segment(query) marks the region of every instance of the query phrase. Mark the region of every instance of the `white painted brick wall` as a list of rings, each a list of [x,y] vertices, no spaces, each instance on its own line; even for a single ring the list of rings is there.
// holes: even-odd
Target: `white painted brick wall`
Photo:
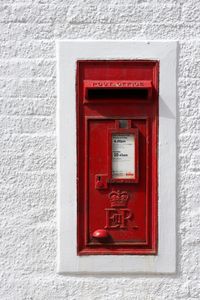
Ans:
[[[200,299],[200,137],[200,0],[156,0],[67,0],[0,0],[0,114],[1,152],[0,161],[1,165],[0,238],[0,300],[55,300],[59,299],[80,300],[99,300],[126,299],[151,300]],[[178,90],[177,94],[178,122],[177,134],[178,150],[177,176],[178,184],[177,194],[178,210],[177,218],[178,246],[178,273],[173,276],[93,276],[89,277],[57,275],[55,270],[56,262],[56,162],[55,112],[56,104],[56,73],[55,42],[57,38],[134,39],[179,39],[178,72]]]

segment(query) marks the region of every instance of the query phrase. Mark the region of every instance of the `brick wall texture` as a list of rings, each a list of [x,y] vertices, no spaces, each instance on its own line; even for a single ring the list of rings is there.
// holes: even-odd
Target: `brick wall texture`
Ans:
[[[200,127],[200,0],[110,0],[0,0],[0,117],[1,147],[0,164],[1,168],[0,235],[0,300],[55,300],[59,299],[80,300],[130,300],[151,300],[200,299]],[[64,276],[56,274],[56,246],[57,240],[56,217],[56,126],[55,118],[56,104],[56,69],[55,40],[64,38],[77,39],[175,39],[179,41],[178,61],[177,116],[177,143],[178,147],[177,162],[177,226],[178,246],[177,255],[177,275],[89,276]]]

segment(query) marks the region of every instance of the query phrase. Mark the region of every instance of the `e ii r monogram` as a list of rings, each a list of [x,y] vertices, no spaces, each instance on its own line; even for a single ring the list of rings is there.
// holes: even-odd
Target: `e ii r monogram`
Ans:
[[[106,224],[104,228],[107,229],[114,229],[118,228],[123,229],[128,229],[128,221],[131,220],[132,216],[133,216],[131,210],[127,208],[126,208],[128,203],[129,195],[126,191],[122,191],[122,192],[118,190],[119,191],[112,191],[108,196],[110,200],[111,206],[111,208],[105,208],[106,216]]]
[[[107,208],[105,209],[106,213],[106,226],[103,228],[108,229],[120,228],[123,229],[128,229],[128,219],[129,221],[132,217],[132,214],[130,210],[131,209],[123,208],[118,209],[112,208]]]

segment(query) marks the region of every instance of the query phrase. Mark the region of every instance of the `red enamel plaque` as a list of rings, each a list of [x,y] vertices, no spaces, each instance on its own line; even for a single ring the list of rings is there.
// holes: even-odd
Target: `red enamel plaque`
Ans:
[[[158,204],[157,185],[157,166],[158,124],[158,97],[159,65],[158,61],[146,61],[138,60],[116,61],[77,61],[77,81],[76,85],[77,101],[77,135],[78,153],[77,168],[78,176],[77,180],[78,202],[77,218],[78,238],[78,255],[113,254],[157,254],[157,208]]]

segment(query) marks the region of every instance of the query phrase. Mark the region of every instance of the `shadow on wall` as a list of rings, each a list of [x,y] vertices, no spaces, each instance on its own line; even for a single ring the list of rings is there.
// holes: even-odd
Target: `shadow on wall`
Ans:
[[[169,108],[160,96],[159,98],[159,114],[161,117],[165,117],[171,119],[175,119],[176,117]]]

